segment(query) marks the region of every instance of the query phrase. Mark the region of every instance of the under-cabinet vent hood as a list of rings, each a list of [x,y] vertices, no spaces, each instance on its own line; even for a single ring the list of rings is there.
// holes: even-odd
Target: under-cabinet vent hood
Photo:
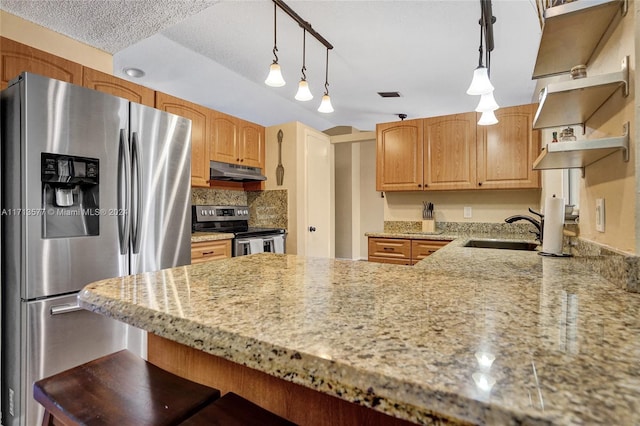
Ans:
[[[260,168],[231,164],[213,161],[210,161],[210,178],[213,180],[220,180],[242,182],[246,182],[263,181],[267,179],[262,173]]]

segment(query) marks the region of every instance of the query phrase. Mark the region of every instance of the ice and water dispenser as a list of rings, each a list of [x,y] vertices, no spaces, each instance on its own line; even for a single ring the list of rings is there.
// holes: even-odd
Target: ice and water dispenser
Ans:
[[[99,159],[48,153],[41,153],[41,168],[43,223],[43,238],[57,238],[99,235]]]

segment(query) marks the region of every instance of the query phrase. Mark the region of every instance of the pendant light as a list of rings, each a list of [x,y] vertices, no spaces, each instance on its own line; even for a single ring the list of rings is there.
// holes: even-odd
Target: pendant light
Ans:
[[[483,112],[477,124],[480,125],[490,125],[497,124],[498,120],[495,115],[494,111],[486,111],[484,112]]]
[[[309,88],[309,86],[306,80],[306,67],[305,63],[306,59],[306,29],[303,28],[303,63],[301,71],[302,77],[299,83],[298,90],[295,96],[295,99],[301,101],[308,101],[314,98]]]
[[[485,112],[498,110],[499,106],[495,100],[493,93],[493,91],[489,92],[489,93],[481,95],[481,97],[478,105],[475,109],[476,112]]]
[[[318,109],[318,112],[326,113],[330,113],[334,112],[331,102],[328,89],[329,84],[328,81],[328,62],[329,50],[327,47],[326,54],[326,59],[325,82],[325,91],[320,105]]]
[[[265,84],[272,87],[281,87],[286,84],[284,79],[282,75],[280,66],[278,63],[277,50],[277,9],[275,1],[274,4],[274,46],[273,50],[274,58],[273,63],[271,64],[269,73],[265,81]]]

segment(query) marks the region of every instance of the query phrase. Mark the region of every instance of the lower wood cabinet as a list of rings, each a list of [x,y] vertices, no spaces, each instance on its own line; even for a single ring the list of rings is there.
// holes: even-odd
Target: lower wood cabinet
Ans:
[[[413,265],[448,244],[451,240],[433,240],[415,239],[391,238],[369,237],[368,242],[368,261],[372,262],[387,263],[405,265]]]
[[[232,257],[231,248],[231,240],[214,240],[216,241],[196,242],[192,243],[191,248],[191,264],[195,264],[204,262]]]

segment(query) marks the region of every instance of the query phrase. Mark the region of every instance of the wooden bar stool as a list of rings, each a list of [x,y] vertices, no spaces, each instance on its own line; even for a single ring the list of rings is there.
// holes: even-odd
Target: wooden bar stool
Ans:
[[[107,425],[130,426],[173,425],[178,424],[202,408],[220,397],[220,391],[177,376],[155,366],[127,351],[123,350],[106,356],[38,381],[34,385],[34,398],[46,409],[42,425],[62,424],[67,425]]]
[[[210,404],[185,421],[179,424],[181,426],[295,426],[295,424],[245,399],[234,393],[229,392],[219,399]]]

